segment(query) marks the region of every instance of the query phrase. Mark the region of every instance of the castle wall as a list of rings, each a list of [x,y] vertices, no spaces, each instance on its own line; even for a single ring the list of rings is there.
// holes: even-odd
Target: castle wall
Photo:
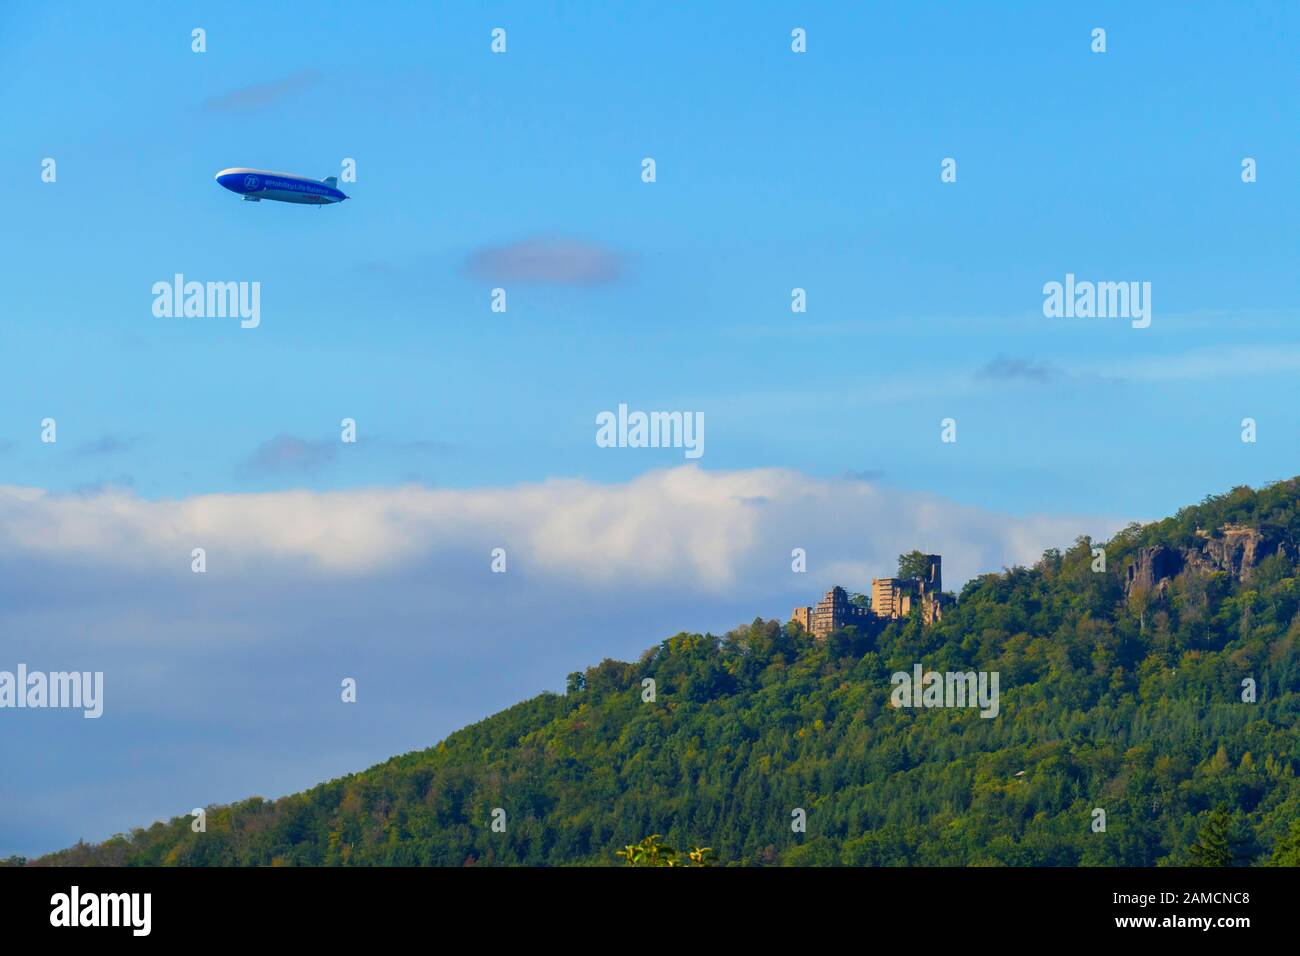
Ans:
[[[847,592],[838,586],[827,592],[813,612],[813,625],[811,630],[815,637],[822,638],[834,631],[847,626],[867,626],[875,617],[869,609],[860,607],[849,602]]]

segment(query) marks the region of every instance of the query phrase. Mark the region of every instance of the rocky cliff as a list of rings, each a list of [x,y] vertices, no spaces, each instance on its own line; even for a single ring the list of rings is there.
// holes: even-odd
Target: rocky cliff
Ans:
[[[1286,544],[1268,536],[1256,528],[1237,525],[1225,525],[1212,533],[1197,531],[1198,536],[1203,539],[1199,546],[1175,548],[1162,545],[1140,548],[1126,569],[1124,580],[1125,594],[1131,593],[1136,588],[1158,595],[1166,591],[1171,580],[1186,569],[1203,573],[1226,572],[1241,582],[1249,582],[1259,562],[1275,553],[1287,554]]]

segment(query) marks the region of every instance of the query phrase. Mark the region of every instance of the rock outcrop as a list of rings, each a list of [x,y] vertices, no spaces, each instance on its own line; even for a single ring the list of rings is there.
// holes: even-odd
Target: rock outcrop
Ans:
[[[1243,581],[1248,581],[1259,561],[1279,551],[1285,552],[1285,546],[1279,542],[1267,540],[1259,530],[1248,527],[1227,525],[1220,529],[1222,536],[1209,538],[1203,546],[1201,556],[1206,559],[1214,570],[1226,571]]]
[[[1186,564],[1185,549],[1176,549],[1163,546],[1140,547],[1133,561],[1126,569],[1124,588],[1126,594],[1130,593],[1136,588],[1152,594],[1160,594],[1167,590],[1170,580],[1181,572]]]
[[[1227,572],[1240,582],[1248,582],[1260,561],[1275,553],[1286,554],[1286,544],[1266,537],[1259,529],[1238,525],[1225,525],[1212,535],[1198,532],[1205,539],[1199,547],[1177,548],[1158,546],[1140,548],[1125,571],[1124,588],[1126,595],[1137,588],[1158,597],[1166,592],[1172,579],[1187,569],[1204,573]]]

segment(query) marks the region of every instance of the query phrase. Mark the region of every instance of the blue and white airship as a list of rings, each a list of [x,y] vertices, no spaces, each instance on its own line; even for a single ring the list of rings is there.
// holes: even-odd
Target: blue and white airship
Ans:
[[[245,201],[259,202],[264,199],[293,203],[319,205],[338,203],[350,198],[337,188],[337,177],[331,176],[320,181],[299,175],[246,168],[229,168],[216,173],[215,179],[223,187],[242,196]]]

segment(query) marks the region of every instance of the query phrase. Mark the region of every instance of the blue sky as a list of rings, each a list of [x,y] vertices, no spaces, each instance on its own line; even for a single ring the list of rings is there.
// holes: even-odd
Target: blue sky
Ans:
[[[53,754],[43,777],[0,784],[0,850],[44,850],[215,800],[284,792],[431,741],[607,655],[629,656],[678,628],[714,629],[787,609],[848,573],[877,574],[904,547],[949,548],[952,582],[1127,519],[1160,517],[1209,493],[1297,474],[1297,97],[1295,4],[879,5],[853,4],[586,4],[156,5],[129,14],[95,4],[0,7],[0,97],[9,104],[1,166],[6,304],[0,332],[0,484],[18,490],[0,513],[10,577],[0,588],[0,666],[103,667],[111,700],[101,722],[48,714],[0,715],[0,750]],[[386,505],[415,523],[428,502],[483,519],[446,536],[440,524],[400,568],[378,558],[320,572],[330,542],[379,532],[349,524],[313,538],[311,522],[412,485],[434,498]],[[231,538],[242,570],[200,600],[149,558],[189,548],[157,530],[160,513],[194,534],[264,514],[265,534]],[[619,405],[703,412],[707,451],[688,469],[679,450],[598,449],[594,415]],[[344,156],[358,163],[349,203],[322,209],[240,201],[212,180],[231,165],[337,176]],[[262,323],[153,317],[151,286],[180,272],[190,279],[261,282]],[[1065,277],[1152,283],[1153,321],[1044,318],[1042,285]],[[425,666],[435,694],[394,692],[365,716],[339,716],[330,689],[349,666],[380,682]],[[664,546],[654,535],[705,502],[729,542]],[[487,580],[482,556],[509,529],[538,564]],[[785,567],[802,528],[828,555],[804,583]],[[322,613],[343,573],[371,613]],[[239,708],[200,708],[223,680],[250,681]],[[568,494],[569,480],[606,505],[599,528]],[[597,555],[639,579],[610,581],[573,554]],[[726,511],[737,497],[770,502],[779,520]],[[517,273],[520,249],[542,250],[546,280]],[[296,692],[317,694],[329,717],[294,710]],[[358,420],[358,445],[337,442],[341,417]],[[429,620],[459,620],[455,633],[430,638]],[[492,287],[507,288],[508,313],[489,311]],[[39,442],[44,417],[58,420],[58,444]],[[807,29],[808,53],[790,52],[791,28]],[[507,54],[489,52],[492,28],[507,29]],[[943,418],[958,420],[958,442],[939,442]],[[190,52],[191,28],[207,30],[207,53]],[[807,289],[808,312],[789,311],[794,286]],[[939,182],[944,157],[957,159],[957,183]],[[1258,161],[1258,182],[1241,182],[1242,157]],[[1107,52],[1090,52],[1092,28],[1107,29]],[[1258,442],[1239,440],[1246,416],[1258,420]],[[42,158],[57,160],[57,182],[40,181]],[[576,622],[566,608],[578,596],[593,613]],[[657,160],[657,182],[640,181],[645,156]],[[840,529],[828,509],[869,523]],[[42,536],[34,513],[67,532]],[[83,808],[86,785],[109,795]],[[358,632],[385,634],[358,652]]]

